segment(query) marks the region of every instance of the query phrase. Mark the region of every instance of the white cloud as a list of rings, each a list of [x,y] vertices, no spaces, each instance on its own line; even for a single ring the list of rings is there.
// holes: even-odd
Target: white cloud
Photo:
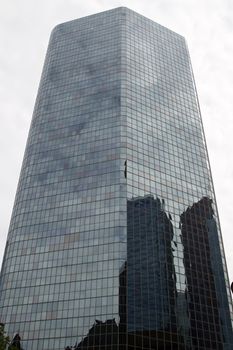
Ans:
[[[233,281],[233,241],[230,236],[233,225],[233,188],[232,184],[233,176],[233,165],[231,154],[233,147],[233,124],[232,120],[233,102],[232,96],[233,72],[232,64],[233,56],[233,2],[229,0],[207,0],[203,1],[189,0],[147,0],[141,1],[77,0],[42,0],[38,1],[24,0],[19,1],[7,0],[1,7],[0,22],[1,42],[2,50],[0,59],[1,97],[1,128],[0,147],[1,151],[0,200],[0,235],[1,239],[0,256],[2,255],[8,227],[28,130],[47,45],[51,29],[58,23],[119,6],[126,6],[185,36],[188,42],[200,100],[217,197],[230,277]]]

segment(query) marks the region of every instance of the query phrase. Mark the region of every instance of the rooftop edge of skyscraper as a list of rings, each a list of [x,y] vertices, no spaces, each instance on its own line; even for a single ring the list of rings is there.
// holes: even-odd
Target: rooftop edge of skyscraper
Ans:
[[[114,12],[119,12],[121,11],[123,15],[130,12],[130,13],[134,13],[134,15],[144,19],[148,22],[149,20],[153,26],[154,25],[158,27],[161,27],[162,30],[165,30],[181,38],[181,39],[186,41],[185,37],[182,35],[168,28],[141,14],[125,6],[121,6],[114,8],[103,11],[101,11],[97,13],[92,14],[73,19],[65,22],[58,23],[52,30],[51,35],[56,31],[59,30],[64,29],[64,27],[71,26],[75,23],[85,21],[85,20],[93,18],[93,20],[97,17],[98,17],[102,14],[106,14]]]

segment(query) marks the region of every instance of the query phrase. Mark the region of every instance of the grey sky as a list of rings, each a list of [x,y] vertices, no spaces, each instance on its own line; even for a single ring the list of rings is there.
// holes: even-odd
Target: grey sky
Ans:
[[[179,33],[186,37],[188,43],[198,91],[217,198],[230,279],[233,280],[233,184],[233,98],[232,94],[233,78],[233,0],[129,0],[122,1],[112,0],[16,0],[2,0],[0,12],[0,40],[1,44],[0,65],[0,98],[1,106],[0,149],[1,168],[0,177],[0,265],[2,258],[22,160],[34,104],[50,32],[56,24],[119,6],[126,6]]]

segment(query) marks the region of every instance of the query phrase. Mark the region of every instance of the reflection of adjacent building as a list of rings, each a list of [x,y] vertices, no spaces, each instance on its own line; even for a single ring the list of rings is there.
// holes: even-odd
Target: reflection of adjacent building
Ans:
[[[175,272],[173,262],[173,254],[171,245],[173,238],[173,227],[171,222],[164,210],[163,205],[160,200],[149,195],[141,197],[127,201],[127,309],[128,330],[129,342],[133,339],[132,335],[135,335],[134,342],[134,346],[143,348],[142,342],[148,342],[152,348],[157,348],[160,344],[165,346],[166,350],[173,343],[175,344],[178,338],[177,331],[176,308],[176,289]]]
[[[170,328],[170,324],[175,326],[175,277],[171,244],[173,237],[173,230],[171,222],[164,211],[160,200],[152,198],[154,196],[145,196],[127,201],[127,253],[128,275],[128,285],[127,289],[128,295],[128,330],[133,331],[154,329],[154,330]]]
[[[192,344],[192,349],[229,349],[222,345],[230,339],[226,339],[227,331],[227,327],[224,318],[230,319],[227,313],[227,308],[225,307],[225,315],[221,314],[222,301],[227,297],[223,294],[219,294],[221,288],[220,284],[223,277],[223,271],[216,271],[216,266],[219,266],[218,270],[223,270],[217,233],[216,223],[213,217],[212,202],[209,198],[203,197],[200,201],[194,204],[185,211],[181,216],[181,221],[182,241],[184,248],[184,262],[187,285],[187,304],[190,320]],[[222,289],[224,293],[224,283]]]
[[[227,296],[224,290],[224,276],[218,239],[217,230],[210,199],[204,197],[198,202],[189,207],[180,217],[183,249],[183,260],[185,271],[186,288],[183,292],[177,291],[172,244],[173,240],[173,227],[170,216],[168,217],[163,208],[164,204],[157,198],[149,195],[128,200],[127,205],[127,260],[122,265],[119,272],[119,320],[111,319],[104,321],[96,320],[86,336],[76,347],[76,349],[108,350],[113,349],[126,350],[141,349],[172,350],[176,349],[183,350],[230,350],[232,341],[230,318],[227,307]]]
[[[171,245],[173,238],[173,229],[171,221],[163,209],[163,205],[160,200],[148,195],[148,196],[135,198],[127,201],[127,261],[124,262],[119,272],[119,324],[114,319],[103,322],[96,320],[86,337],[77,345],[77,349],[101,349],[104,347],[107,349],[114,348],[117,344],[119,349],[172,349],[177,345],[181,349],[189,349],[184,347],[184,342],[182,336],[178,335],[176,311],[176,287],[175,272],[173,262],[173,254]]]

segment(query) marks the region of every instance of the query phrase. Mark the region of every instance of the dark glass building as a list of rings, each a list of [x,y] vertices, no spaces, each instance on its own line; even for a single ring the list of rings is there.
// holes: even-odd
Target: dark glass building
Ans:
[[[102,350],[152,349],[157,350],[233,350],[232,323],[232,305],[216,204],[196,91],[187,46],[183,37],[126,8],[119,8],[58,25],[52,32],[35,106],[10,225],[0,281],[0,321],[5,323],[8,335],[19,332],[24,350],[59,350],[75,345],[75,349]]]

